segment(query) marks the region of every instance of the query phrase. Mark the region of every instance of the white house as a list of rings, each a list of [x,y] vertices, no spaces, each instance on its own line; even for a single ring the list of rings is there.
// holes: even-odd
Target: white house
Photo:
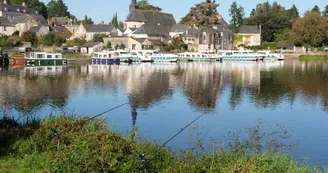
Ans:
[[[240,32],[235,34],[236,37],[234,38],[237,38],[234,43],[234,46],[237,46],[242,44],[246,46],[257,46],[261,45],[261,29],[257,26],[250,26],[244,25],[240,27],[239,31]]]
[[[4,17],[0,17],[0,35],[6,35],[10,36],[16,31],[16,27],[12,24],[5,18]]]
[[[16,29],[20,32],[20,36],[21,35],[25,32],[31,29],[32,27],[44,25],[43,26],[49,29],[49,26],[47,22],[44,18],[44,17],[40,15],[26,14],[17,17],[13,19],[12,23],[16,26]]]
[[[118,33],[117,29],[112,24],[106,25],[102,24],[94,25],[85,25],[81,23],[79,27],[76,31],[71,38],[71,39],[80,38],[84,38],[88,41],[92,40],[94,35],[97,34],[113,35],[117,35]]]
[[[103,46],[103,43],[101,42],[89,42],[85,43],[85,44],[81,46],[81,53],[85,54],[89,54],[90,55],[95,52],[102,50]]]

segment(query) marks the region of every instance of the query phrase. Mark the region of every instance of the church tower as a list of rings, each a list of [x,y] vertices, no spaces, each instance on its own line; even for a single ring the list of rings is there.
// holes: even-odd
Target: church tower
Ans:
[[[137,0],[131,0],[130,8],[130,12],[133,11],[138,8],[137,4]]]

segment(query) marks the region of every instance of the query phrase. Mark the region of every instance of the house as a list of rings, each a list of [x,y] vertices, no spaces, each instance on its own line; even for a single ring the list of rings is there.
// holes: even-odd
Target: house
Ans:
[[[41,37],[48,34],[49,32],[49,31],[45,26],[41,25],[39,26],[34,26],[29,29],[29,31],[33,32],[35,33],[37,37]]]
[[[235,39],[234,46],[236,46],[236,47],[240,45],[251,46],[260,46],[261,44],[261,25],[260,27],[256,26],[252,26],[244,25],[240,27],[239,32],[235,34]]]
[[[35,15],[40,15],[38,11],[34,9],[28,7],[24,1],[22,4],[23,5],[18,5],[10,4],[6,3],[9,1],[5,0],[2,2],[4,3],[0,3],[0,17],[4,17],[8,19],[10,21],[14,20],[17,17],[28,14]]]
[[[103,46],[103,43],[101,42],[89,42],[85,43],[85,44],[81,46],[81,53],[85,54],[89,54],[90,55],[95,52],[102,50]]]
[[[77,24],[77,20],[76,18],[72,19],[68,17],[51,17],[53,18],[49,19],[48,20],[49,25],[54,26],[61,26],[72,25]]]
[[[71,38],[73,34],[64,26],[56,26],[52,27],[51,33],[54,33],[57,37],[61,37],[67,39]]]
[[[25,32],[31,29],[32,27],[37,26],[43,25],[44,27],[49,28],[47,21],[45,20],[43,16],[39,15],[30,14],[26,14],[17,17],[13,19],[12,23],[16,26],[17,29],[20,33],[20,35]]]
[[[125,22],[125,28],[139,28],[141,25],[146,24],[150,24],[163,26],[167,26],[171,27],[176,24],[175,20],[172,14],[164,13],[151,10],[140,10],[137,5],[137,0],[132,0],[130,6],[129,13]]]
[[[125,29],[125,31],[123,33],[124,36],[129,36],[129,37],[135,32],[137,28],[129,28]]]
[[[172,27],[167,26],[163,26],[151,24],[143,24],[131,34],[131,37],[136,38],[148,38],[153,39],[164,40],[170,38],[169,32],[171,28]]]
[[[105,25],[101,24],[95,25],[85,25],[81,23],[79,27],[76,32],[72,35],[71,39],[80,38],[84,38],[88,41],[92,40],[94,35],[97,34],[103,34],[107,35],[116,36],[118,33],[116,29],[113,24]]]
[[[170,37],[172,38],[178,36],[180,36],[188,30],[189,26],[188,24],[177,24],[173,25],[169,33]]]
[[[10,36],[16,31],[16,27],[12,24],[9,21],[9,20],[3,17],[0,17],[0,35],[6,35]]]

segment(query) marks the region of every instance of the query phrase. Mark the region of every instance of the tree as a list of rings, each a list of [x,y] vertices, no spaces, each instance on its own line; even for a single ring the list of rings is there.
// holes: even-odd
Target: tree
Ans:
[[[108,35],[104,34],[95,34],[93,37],[93,41],[96,42],[103,42],[103,38],[106,37],[108,37]]]
[[[238,32],[240,26],[243,24],[244,20],[245,12],[244,13],[244,8],[240,6],[238,8],[236,1],[234,1],[231,6],[229,10],[229,14],[231,18],[230,22],[230,26],[233,32]]]
[[[84,24],[94,24],[93,20],[90,18],[89,19],[87,15],[85,15],[84,20],[80,21]]]
[[[160,7],[149,4],[148,0],[140,0],[137,4],[138,8],[142,10],[148,10],[159,11],[159,12],[163,10],[160,8]]]
[[[117,29],[119,22],[118,24],[117,14],[117,12],[114,16],[113,14],[112,22],[111,22]]]
[[[288,33],[290,33],[289,29],[286,29],[282,31],[283,32],[277,33],[275,35],[275,42],[280,44],[289,43],[291,42],[290,38],[290,34]]]
[[[287,13],[290,19],[293,19],[301,17],[299,15],[299,11],[297,7],[296,7],[294,3],[293,5],[288,11],[287,9]]]
[[[22,35],[21,40],[25,42],[31,42],[32,46],[33,45],[37,44],[37,37],[35,33],[30,31],[26,31],[28,32],[24,32]]]
[[[104,49],[111,49],[112,47],[112,46],[110,41],[108,41],[104,47]]]
[[[325,8],[323,12],[322,13],[323,16],[328,17],[328,5],[326,6],[325,7]]]
[[[127,47],[121,42],[120,46],[119,44],[119,49],[125,49]]]
[[[73,45],[80,46],[81,46],[86,43],[86,40],[84,39],[79,38],[75,38],[74,40],[73,38]]]
[[[262,40],[266,42],[271,42],[275,40],[275,34],[281,32],[286,29],[290,27],[290,21],[286,11],[285,8],[280,5],[276,2],[275,1],[272,5],[268,2],[263,2],[265,3],[259,4],[257,5],[255,14],[249,18],[245,19],[245,24],[248,25],[254,25],[258,26],[261,25],[262,31]]]
[[[17,30],[14,32],[13,32],[12,36],[19,37],[20,32]]]
[[[217,11],[217,7],[220,5],[215,3],[215,0],[207,0],[205,1],[195,5],[195,6],[191,8],[189,13],[186,16],[181,19],[180,23],[186,23],[184,24],[194,25],[198,27],[210,27],[218,23],[218,18],[219,14]]]
[[[40,43],[45,46],[53,46],[53,45],[57,46],[61,46],[63,42],[64,44],[65,42],[67,40],[61,37],[58,37],[54,34],[52,33],[50,33],[46,35],[41,38]]]
[[[256,10],[254,9],[253,8],[250,14],[250,17],[254,16],[256,14]]]
[[[294,24],[290,33],[292,38],[294,42],[301,43],[307,46],[320,46],[325,43],[327,43],[328,37],[328,31],[327,33],[328,27],[328,18],[320,15],[319,13],[315,12],[309,12],[308,14],[307,12],[303,18],[299,18]]]
[[[320,9],[316,4],[311,11],[312,12],[319,12],[320,14]]]
[[[64,2],[62,1],[64,0],[49,0],[51,1],[47,4],[48,12],[48,16],[49,18],[56,17],[70,17],[70,13],[68,12],[68,8]]]

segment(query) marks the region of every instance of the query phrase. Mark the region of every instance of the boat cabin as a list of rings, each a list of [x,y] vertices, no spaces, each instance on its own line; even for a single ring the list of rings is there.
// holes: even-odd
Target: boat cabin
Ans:
[[[63,57],[61,53],[53,53],[37,52],[28,52],[30,53],[26,53],[25,59],[33,59],[48,60],[59,60],[63,59]]]

